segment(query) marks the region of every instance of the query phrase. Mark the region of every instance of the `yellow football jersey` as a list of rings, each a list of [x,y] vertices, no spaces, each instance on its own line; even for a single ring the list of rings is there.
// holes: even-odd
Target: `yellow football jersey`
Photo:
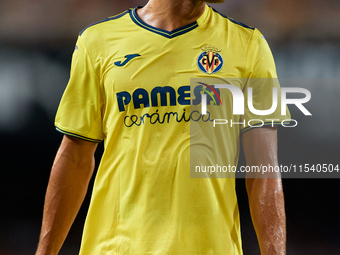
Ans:
[[[82,239],[80,254],[168,254],[203,255],[242,254],[239,217],[234,178],[190,178],[190,118],[190,78],[276,78],[276,72],[273,58],[267,43],[259,31],[224,16],[207,6],[203,15],[194,22],[170,32],[147,25],[136,14],[136,7],[88,27],[80,33],[72,59],[71,76],[58,110],[55,123],[57,130],[65,134],[94,142],[104,141],[105,148],[97,174]],[[246,126],[228,134],[230,148],[227,152],[232,164],[236,165],[239,152],[239,138],[241,130],[250,128]],[[265,101],[271,94],[264,91],[255,94]],[[276,119],[287,119],[280,115]]]

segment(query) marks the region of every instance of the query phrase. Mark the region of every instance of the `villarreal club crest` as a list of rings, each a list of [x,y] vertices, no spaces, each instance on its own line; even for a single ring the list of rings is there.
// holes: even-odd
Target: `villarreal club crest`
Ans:
[[[221,55],[218,53],[222,50],[213,46],[209,46],[205,45],[207,46],[201,47],[202,52],[199,56],[197,62],[199,69],[203,72],[208,74],[212,74],[217,72],[220,71],[223,65],[223,59]]]

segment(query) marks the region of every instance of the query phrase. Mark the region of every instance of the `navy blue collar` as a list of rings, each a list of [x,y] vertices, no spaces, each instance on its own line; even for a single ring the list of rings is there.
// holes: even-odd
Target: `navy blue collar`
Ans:
[[[155,33],[170,39],[186,33],[198,27],[198,23],[195,21],[189,24],[171,31],[169,31],[157,28],[149,25],[144,22],[140,19],[136,13],[136,10],[143,7],[139,6],[137,7],[136,7],[132,10],[130,10],[130,16],[133,22],[139,26],[154,33]]]

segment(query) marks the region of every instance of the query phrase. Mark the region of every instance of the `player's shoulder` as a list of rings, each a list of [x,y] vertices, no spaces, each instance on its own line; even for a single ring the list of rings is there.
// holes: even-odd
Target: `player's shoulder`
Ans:
[[[221,26],[223,24],[229,32],[234,33],[242,34],[242,36],[250,37],[257,36],[261,36],[261,34],[258,29],[236,20],[222,13],[211,7],[210,7],[217,23],[217,25]]]
[[[94,36],[100,33],[104,32],[108,29],[113,30],[113,31],[118,28],[118,29],[126,23],[128,19],[126,18],[130,15],[129,14],[132,9],[129,9],[125,11],[120,13],[113,16],[108,17],[98,22],[89,25],[82,30],[80,30],[82,31],[78,34],[83,37]]]

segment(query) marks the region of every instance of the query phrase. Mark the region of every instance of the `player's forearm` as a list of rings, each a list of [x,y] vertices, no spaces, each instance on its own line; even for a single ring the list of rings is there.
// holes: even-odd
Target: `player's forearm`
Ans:
[[[269,173],[265,175],[261,173],[247,173],[246,184],[249,202],[250,211],[254,226],[258,239],[261,252],[262,255],[284,255],[286,248],[286,224],[284,202],[281,177],[276,173]],[[260,128],[245,132],[242,137],[243,143],[243,147],[246,159],[247,165],[251,166],[270,165],[274,167],[278,165],[277,152],[277,130],[274,128]]]
[[[61,146],[57,154],[55,161],[53,165],[45,199],[42,228],[38,247],[36,255],[49,255],[58,254],[83,201],[87,190],[88,184],[92,174],[94,166],[94,159],[90,155],[87,160],[81,160],[80,155],[70,149],[69,146]]]
[[[262,255],[282,255],[286,254],[286,222],[284,204],[284,200],[281,179],[277,178],[266,179],[264,178],[259,178],[255,179],[247,179],[246,183],[249,201],[249,205],[252,219],[257,236],[261,252]]]

